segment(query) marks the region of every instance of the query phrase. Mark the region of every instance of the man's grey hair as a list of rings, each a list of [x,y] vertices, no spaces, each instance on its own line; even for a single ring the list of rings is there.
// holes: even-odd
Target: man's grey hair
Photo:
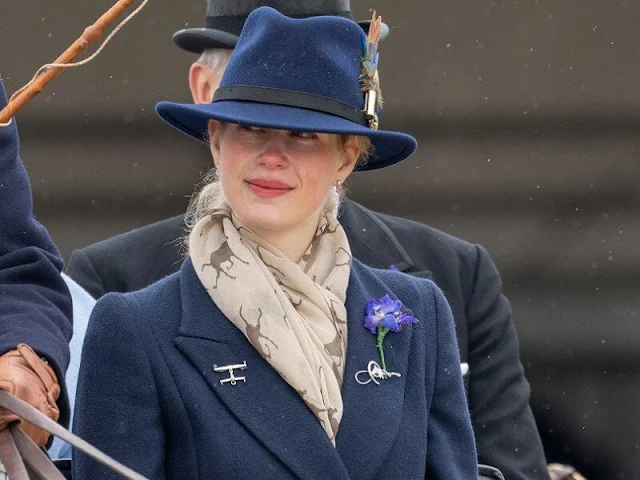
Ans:
[[[232,50],[228,49],[218,48],[212,48],[208,49],[205,49],[201,54],[198,60],[198,62],[206,66],[209,70],[213,71],[217,71],[222,70],[225,68]]]

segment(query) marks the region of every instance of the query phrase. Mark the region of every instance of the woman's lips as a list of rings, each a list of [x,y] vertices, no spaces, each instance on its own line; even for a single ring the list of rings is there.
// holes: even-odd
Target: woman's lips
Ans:
[[[252,179],[247,181],[250,190],[256,195],[263,198],[273,198],[281,196],[292,190],[294,188],[287,184],[276,180],[266,179]]]

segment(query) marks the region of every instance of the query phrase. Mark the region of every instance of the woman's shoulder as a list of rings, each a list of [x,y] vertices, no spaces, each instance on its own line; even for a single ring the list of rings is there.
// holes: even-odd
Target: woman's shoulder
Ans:
[[[175,309],[179,309],[180,291],[180,284],[179,271],[142,289],[131,292],[111,292],[106,294],[98,300],[91,315],[93,323],[96,317],[103,326],[118,324],[118,328],[143,329],[148,325],[162,323],[163,319],[171,317],[170,312]]]

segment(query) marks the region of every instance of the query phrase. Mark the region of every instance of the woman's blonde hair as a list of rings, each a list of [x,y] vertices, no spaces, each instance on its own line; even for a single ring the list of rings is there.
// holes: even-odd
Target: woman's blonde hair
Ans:
[[[205,175],[192,196],[185,217],[185,228],[186,234],[182,241],[184,253],[188,255],[188,239],[191,231],[198,221],[210,214],[217,208],[226,202],[220,180],[217,168],[212,168]],[[340,148],[344,151],[350,142],[354,142],[359,153],[356,166],[364,166],[373,151],[373,147],[369,138],[365,136],[347,135],[340,134],[338,139]],[[330,211],[337,217],[344,193],[344,188],[340,193],[336,187],[330,189],[323,211]]]

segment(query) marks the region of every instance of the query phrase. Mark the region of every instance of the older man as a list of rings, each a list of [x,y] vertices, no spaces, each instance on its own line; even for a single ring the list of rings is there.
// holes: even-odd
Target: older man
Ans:
[[[374,212],[348,199],[344,203],[340,219],[349,239],[353,255],[364,263],[381,268],[393,267],[413,275],[432,278],[444,291],[454,314],[463,371],[467,371],[465,381],[478,450],[479,462],[499,468],[509,480],[548,479],[543,450],[529,406],[529,388],[519,358],[518,344],[508,301],[502,294],[502,281],[488,253],[482,248],[451,236],[425,225]],[[184,218],[177,216],[73,252],[66,272],[96,298],[110,291],[129,291],[141,288],[179,269],[181,262],[180,252],[175,240],[181,236]],[[202,55],[189,70],[189,85],[195,102],[210,102],[249,11],[263,5],[269,5],[290,16],[338,15],[352,16],[347,0],[265,1],[230,2],[219,0],[209,0],[205,27],[178,31],[173,39],[180,48]],[[369,28],[367,22],[360,22],[363,29]]]

